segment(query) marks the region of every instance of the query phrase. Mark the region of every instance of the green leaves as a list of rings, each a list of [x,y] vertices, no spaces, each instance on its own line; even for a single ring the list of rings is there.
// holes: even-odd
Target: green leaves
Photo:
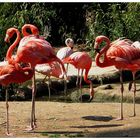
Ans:
[[[140,3],[38,3],[23,3],[0,3],[0,31],[1,35],[0,44],[1,46],[0,57],[5,56],[6,51],[8,46],[5,48],[4,39],[6,30],[11,27],[17,27],[20,31],[22,26],[26,23],[30,23],[36,25],[39,29],[41,34],[43,34],[45,26],[48,26],[49,31],[51,35],[46,39],[54,45],[59,45],[64,44],[66,37],[72,37],[75,42],[79,38],[86,41],[87,46],[91,49],[92,54],[92,45],[96,36],[100,35],[104,35],[109,36],[110,40],[114,40],[118,38],[123,36],[130,39],[134,40],[139,40],[140,32],[139,33],[140,25],[140,13],[139,15],[140,7]]]

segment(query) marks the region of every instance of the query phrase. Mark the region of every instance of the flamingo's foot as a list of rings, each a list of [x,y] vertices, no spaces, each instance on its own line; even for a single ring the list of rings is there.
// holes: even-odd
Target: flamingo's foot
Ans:
[[[36,127],[37,129],[37,124],[35,122],[33,125],[34,130]]]
[[[26,126],[28,127],[24,130],[26,131],[30,131],[34,130],[34,127],[30,126]]]
[[[135,117],[136,115],[136,113],[134,113],[134,114],[129,117]]]
[[[37,129],[37,125],[34,121],[33,127],[32,125],[28,126],[27,127],[25,130],[26,131],[31,131],[35,129],[36,127]]]
[[[14,136],[13,133],[10,133],[6,132],[6,134],[9,138],[10,137]]]
[[[123,117],[120,117],[115,119],[117,121],[124,120],[124,118]]]

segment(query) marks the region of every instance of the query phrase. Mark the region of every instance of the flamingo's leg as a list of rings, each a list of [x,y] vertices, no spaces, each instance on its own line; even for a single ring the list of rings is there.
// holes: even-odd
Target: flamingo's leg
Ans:
[[[65,100],[66,102],[67,90],[67,83],[66,79],[63,79],[64,83],[64,88]]]
[[[80,72],[79,68],[78,71],[76,83],[77,89],[79,85],[78,86],[79,82],[79,70]]]
[[[33,129],[38,126],[36,124],[35,111],[35,99],[36,89],[35,78],[35,74],[34,72],[32,79],[32,105],[31,116],[31,120],[29,128],[25,129],[28,131],[35,130]]]
[[[35,74],[34,72],[33,79],[33,127],[36,128],[37,127],[36,123],[35,110],[35,101],[36,91],[36,87],[35,78]],[[35,71],[35,70],[34,69],[34,71]]]
[[[123,120],[123,96],[124,88],[123,83],[122,70],[120,70],[120,80],[121,86],[120,91],[121,89],[121,99],[120,112],[120,118],[116,119],[119,120]]]
[[[81,69],[80,82],[79,84],[80,88],[80,93],[81,95],[80,94],[81,98],[81,103],[82,101],[82,81],[83,73],[83,69]]]
[[[10,133],[9,128],[9,108],[8,99],[9,97],[7,87],[6,88],[6,94],[5,98],[6,102],[6,118],[7,122],[6,131],[6,135],[8,136],[12,136],[12,133]]]
[[[50,76],[48,76],[48,87],[49,97],[49,101],[51,97],[51,95],[50,87],[51,81]]]
[[[80,82],[79,87],[80,85],[81,95],[82,93],[82,83],[83,73],[83,69],[81,69]]]
[[[43,78],[42,82],[45,83],[47,76],[47,74],[44,79]]]
[[[66,67],[66,72],[68,72],[68,68],[69,64],[67,62]]]
[[[135,73],[137,72],[132,72],[133,78],[134,88],[133,101],[133,106],[134,104],[133,109],[134,111],[133,114],[134,112],[133,116],[136,116],[135,103],[136,90],[136,86],[135,77]]]

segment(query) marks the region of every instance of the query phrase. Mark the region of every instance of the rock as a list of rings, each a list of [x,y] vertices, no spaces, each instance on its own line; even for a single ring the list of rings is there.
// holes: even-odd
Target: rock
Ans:
[[[106,89],[113,89],[113,87],[109,84],[110,85],[107,85],[103,88]]]

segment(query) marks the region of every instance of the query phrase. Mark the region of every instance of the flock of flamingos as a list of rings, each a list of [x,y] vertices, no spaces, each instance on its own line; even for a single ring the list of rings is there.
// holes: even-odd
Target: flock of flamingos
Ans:
[[[67,80],[67,76],[68,64],[74,65],[78,72],[77,80],[76,85],[81,89],[81,84],[83,73],[84,73],[84,81],[90,85],[90,95],[89,102],[93,99],[94,95],[94,91],[92,83],[88,78],[88,73],[91,67],[92,63],[92,58],[85,52],[73,52],[74,42],[71,38],[67,38],[65,42],[67,46],[59,50],[56,55],[50,43],[46,41],[43,36],[39,35],[39,31],[37,27],[31,24],[25,24],[22,28],[22,33],[23,37],[21,40],[21,36],[19,30],[15,28],[11,28],[7,29],[6,33],[5,42],[10,42],[10,40],[16,33],[16,38],[14,42],[9,46],[6,56],[6,60],[0,63],[0,85],[6,86],[12,83],[22,83],[32,78],[32,100],[31,121],[30,126],[26,130],[32,130],[36,128],[35,107],[35,96],[36,92],[35,77],[35,71],[39,72],[49,77],[53,76]],[[123,91],[124,91],[122,75],[122,70],[131,70],[133,75],[134,93],[133,101],[134,105],[134,116],[136,115],[135,108],[135,97],[136,91],[135,74],[140,68],[140,44],[138,41],[134,42],[128,39],[120,38],[112,42],[105,36],[101,35],[101,36],[96,37],[94,47],[94,49],[97,53],[95,57],[96,65],[102,68],[104,67],[115,66],[120,72],[121,96],[120,117],[117,119],[123,119]],[[8,93],[6,89],[6,121],[7,119],[6,133],[9,137],[11,134],[9,128],[9,112],[8,97]],[[16,53],[13,56],[14,50],[18,46]],[[27,29],[31,31],[31,34],[27,33]],[[64,64],[67,64],[66,70]],[[104,46],[102,45],[104,41]],[[66,86],[66,81],[64,85]],[[66,92],[66,87],[64,91]]]

